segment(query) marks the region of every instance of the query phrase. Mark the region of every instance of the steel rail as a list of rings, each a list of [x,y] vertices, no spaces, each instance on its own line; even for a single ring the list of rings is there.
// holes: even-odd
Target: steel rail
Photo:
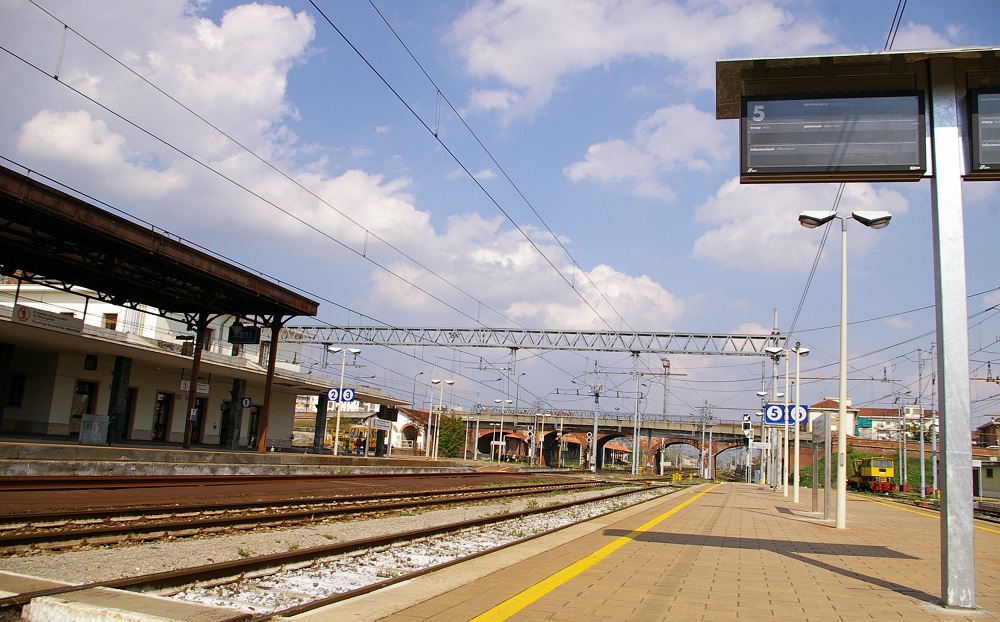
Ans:
[[[32,598],[63,594],[102,587],[107,588],[128,589],[146,592],[172,589],[198,582],[214,581],[227,577],[238,578],[252,573],[354,552],[377,548],[531,515],[557,511],[585,503],[611,499],[634,493],[640,490],[673,488],[664,484],[616,492],[580,501],[573,501],[498,515],[493,515],[426,528],[323,546],[209,564],[179,570],[167,571],[117,579],[43,589],[0,598],[0,607],[25,606]],[[494,547],[475,555],[462,559],[468,559],[544,535],[541,533]],[[227,622],[236,622],[253,618],[251,614],[235,614]],[[289,614],[289,610],[281,610],[256,619],[263,620]],[[417,576],[407,574],[382,584],[386,585]],[[550,531],[556,531],[593,518],[593,516]],[[317,604],[313,608],[337,601],[323,598],[322,604]],[[298,606],[297,610],[306,611],[307,604]],[[359,595],[357,590],[345,594]]]
[[[112,489],[158,487],[204,486],[291,481],[320,481],[324,480],[339,481],[357,479],[378,479],[434,477],[505,476],[523,476],[523,473],[499,471],[469,471],[422,473],[309,474],[275,475],[175,475],[153,476],[28,476],[0,477],[0,491],[29,491],[95,489]]]
[[[336,516],[382,513],[417,507],[466,503],[491,499],[526,496],[552,491],[569,491],[608,486],[607,482],[582,482],[568,486],[561,484],[544,486],[537,488],[511,490],[494,488],[481,489],[473,493],[462,491],[430,492],[405,501],[388,502],[380,505],[353,503],[335,506],[245,514],[199,516],[158,520],[139,524],[123,523],[64,529],[43,529],[37,532],[0,534],[0,544],[9,550],[43,544],[62,543],[123,536],[120,541],[135,541],[134,536],[163,532],[172,537],[201,535],[207,530],[214,530],[243,525],[258,527],[276,524],[312,522]]]
[[[272,507],[292,507],[313,504],[360,502],[367,502],[452,493],[470,493],[501,490],[539,489],[546,487],[601,482],[606,480],[578,479],[555,483],[548,483],[481,486],[476,487],[435,489],[408,491],[395,491],[367,494],[341,494],[314,496],[308,491],[302,491],[303,498],[247,501],[180,504],[176,502],[160,505],[118,505],[91,509],[46,511],[0,514],[0,525],[41,522],[64,522],[101,520],[142,513],[152,515],[170,515],[217,512]]]

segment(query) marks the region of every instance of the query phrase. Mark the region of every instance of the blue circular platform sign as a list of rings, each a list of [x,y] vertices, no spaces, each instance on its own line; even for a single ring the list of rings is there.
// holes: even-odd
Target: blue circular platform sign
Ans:
[[[776,425],[784,423],[784,409],[782,405],[776,404],[769,404],[765,406],[764,417],[764,421],[765,425]]]
[[[799,405],[792,408],[793,413],[792,418],[794,422],[800,424],[808,422],[808,407],[803,405]]]

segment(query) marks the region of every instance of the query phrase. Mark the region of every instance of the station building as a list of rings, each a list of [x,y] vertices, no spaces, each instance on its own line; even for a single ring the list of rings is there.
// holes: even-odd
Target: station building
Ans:
[[[277,342],[283,324],[293,318],[316,316],[316,302],[150,226],[118,216],[36,179],[0,166],[0,434],[69,437],[91,445],[130,441],[171,444],[283,449],[291,446],[297,396],[324,393],[332,381],[324,374],[314,374],[304,345]],[[359,389],[354,392],[357,401],[394,405],[400,403],[382,392]]]
[[[233,378],[245,380],[244,409],[235,441],[240,446],[250,446],[260,431],[266,372],[266,349],[257,344],[241,346],[227,343],[225,335],[236,319],[227,315],[214,320],[206,330],[198,379],[190,376],[194,336],[186,326],[176,320],[160,317],[142,306],[131,309],[93,301],[96,293],[88,290],[62,291],[39,285],[20,283],[16,277],[0,277],[0,339],[9,351],[7,394],[0,409],[0,433],[79,437],[86,415],[108,416],[109,441],[128,440],[181,443],[184,439],[189,391],[196,390],[191,443],[206,445],[226,445],[235,439],[224,415],[230,406]],[[296,395],[323,390],[328,382],[299,373],[299,366],[281,359],[296,360],[295,352],[283,350],[276,366],[268,442],[279,448],[290,445]],[[113,407],[111,389],[116,362],[124,358],[131,361],[126,404],[119,412]]]

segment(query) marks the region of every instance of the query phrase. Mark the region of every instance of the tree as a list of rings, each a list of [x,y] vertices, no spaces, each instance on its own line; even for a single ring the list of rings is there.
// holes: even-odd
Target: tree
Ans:
[[[463,451],[465,444],[465,430],[463,422],[460,418],[445,416],[441,416],[440,433],[438,448],[439,455],[448,458],[455,458]]]

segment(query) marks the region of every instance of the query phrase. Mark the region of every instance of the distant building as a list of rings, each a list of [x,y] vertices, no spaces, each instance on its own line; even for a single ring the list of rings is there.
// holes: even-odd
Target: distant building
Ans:
[[[919,439],[920,426],[923,425],[925,434],[928,434],[934,414],[932,410],[924,410],[921,417],[920,405],[903,405],[899,408],[892,409],[882,408],[859,408],[856,423],[856,437],[873,440],[892,441],[899,440],[902,429],[908,439]]]
[[[839,409],[839,399],[828,397],[815,404],[809,406],[809,420],[814,431],[820,431],[824,430],[825,423],[829,417],[831,434],[836,437],[838,427]],[[852,408],[851,401],[849,397],[846,404],[847,424],[846,430],[849,436],[855,435],[855,427],[854,420],[858,410]]]
[[[927,435],[932,424],[933,411],[924,409],[922,418],[919,405],[903,405],[899,408],[870,408],[866,407],[854,408],[849,398],[846,409],[847,419],[846,436],[862,439],[884,441],[895,441],[900,438],[901,430],[905,430],[907,438],[914,439],[919,438],[919,431],[922,424]],[[836,435],[837,430],[839,399],[828,397],[809,407],[809,418],[813,425],[813,430],[823,430],[825,418],[830,417],[832,435]]]
[[[993,417],[990,421],[976,428],[973,433],[973,445],[983,447],[996,447],[998,444],[998,430],[1000,430],[1000,417]]]

